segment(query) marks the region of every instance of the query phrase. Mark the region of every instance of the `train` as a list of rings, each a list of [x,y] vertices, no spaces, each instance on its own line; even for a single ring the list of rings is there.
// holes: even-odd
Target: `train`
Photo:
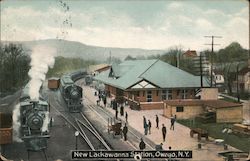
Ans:
[[[41,97],[40,96],[38,100],[31,100],[30,96],[29,95],[29,84],[27,84],[22,91],[21,95],[19,99],[20,107],[20,131],[21,139],[23,140],[28,151],[39,151],[43,150],[47,148],[47,143],[49,137],[50,139],[49,130],[49,120],[50,122],[49,113],[49,106],[48,102]]]
[[[64,99],[69,111],[70,112],[74,113],[77,112],[81,112],[82,108],[83,108],[82,101],[82,88],[79,86],[75,84],[74,85],[74,80],[79,79],[80,79],[80,76],[78,75],[63,75],[60,80],[60,84],[59,88],[61,92],[63,99]],[[73,79],[71,78],[74,77]]]
[[[91,85],[93,81],[93,79],[92,75],[87,75],[85,78],[85,85]]]
[[[67,74],[71,77],[72,81],[76,82],[78,80],[83,78],[87,75],[87,71],[83,69],[83,70],[76,71],[69,74]]]

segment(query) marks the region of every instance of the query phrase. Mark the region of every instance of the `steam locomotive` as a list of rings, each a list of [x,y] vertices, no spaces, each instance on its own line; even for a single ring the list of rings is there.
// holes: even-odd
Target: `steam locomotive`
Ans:
[[[75,85],[73,80],[72,79],[71,75],[65,75],[61,77],[60,82],[60,88],[59,86],[62,95],[66,103],[69,110],[69,112],[81,112],[82,106],[83,108],[82,101],[82,88],[79,86]]]
[[[50,137],[48,128],[49,122],[49,104],[42,98],[41,97],[37,100],[31,100],[29,94],[29,84],[25,86],[25,87],[22,91],[22,93],[19,100],[20,104],[20,129],[21,137],[25,144],[28,151],[38,151],[43,150],[47,148],[47,139]]]

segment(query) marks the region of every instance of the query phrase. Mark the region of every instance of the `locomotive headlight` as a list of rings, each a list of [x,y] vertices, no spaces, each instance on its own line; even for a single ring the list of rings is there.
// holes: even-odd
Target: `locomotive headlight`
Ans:
[[[75,99],[77,99],[79,95],[79,94],[76,90],[72,90],[71,93],[71,97]]]
[[[35,118],[32,120],[32,121],[34,125],[38,125],[39,123],[39,119]]]

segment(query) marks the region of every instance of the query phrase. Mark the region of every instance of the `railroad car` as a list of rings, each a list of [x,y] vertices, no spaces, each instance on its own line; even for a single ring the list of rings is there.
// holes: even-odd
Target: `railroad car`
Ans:
[[[60,78],[53,77],[49,79],[48,80],[48,88],[52,90],[57,90],[59,88],[60,82]]]
[[[91,75],[87,75],[85,78],[85,84],[88,85],[92,84],[93,80],[93,77]]]
[[[82,101],[82,88],[79,86],[75,85],[73,80],[72,79],[70,75],[65,75],[61,77],[60,82],[60,88],[59,86],[62,96],[64,99],[69,110],[69,112],[81,112],[82,106],[83,108]]]
[[[10,113],[4,113],[0,112],[0,145],[4,144],[8,144],[12,143],[12,136],[13,132],[12,123],[12,114]]]
[[[47,141],[50,136],[48,127],[49,123],[49,104],[41,97],[37,100],[31,100],[30,96],[29,95],[29,84],[25,86],[25,87],[22,91],[22,92],[21,96],[19,100],[20,104],[20,131],[21,137],[25,144],[28,151],[38,151],[43,150],[47,148]]]
[[[87,74],[88,73],[84,70],[79,70],[81,71],[76,71],[72,73],[69,74],[70,78],[71,76],[72,81],[74,81],[74,82],[85,77]]]

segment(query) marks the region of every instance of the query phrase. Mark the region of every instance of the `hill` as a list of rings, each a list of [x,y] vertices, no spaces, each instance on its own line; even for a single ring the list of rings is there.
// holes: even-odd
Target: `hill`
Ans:
[[[160,54],[162,54],[166,51],[162,50],[149,50],[133,48],[123,48],[103,47],[93,46],[84,44],[79,42],[63,40],[55,39],[45,39],[47,40],[26,41],[12,42],[14,43],[18,43],[22,44],[25,49],[29,51],[36,45],[44,45],[50,47],[56,48],[57,50],[58,55],[56,56],[71,57],[78,57],[83,58],[89,60],[105,60],[110,56],[110,52],[112,57],[116,57],[122,59],[123,59],[128,55],[130,55],[134,57],[139,56],[146,56]]]

